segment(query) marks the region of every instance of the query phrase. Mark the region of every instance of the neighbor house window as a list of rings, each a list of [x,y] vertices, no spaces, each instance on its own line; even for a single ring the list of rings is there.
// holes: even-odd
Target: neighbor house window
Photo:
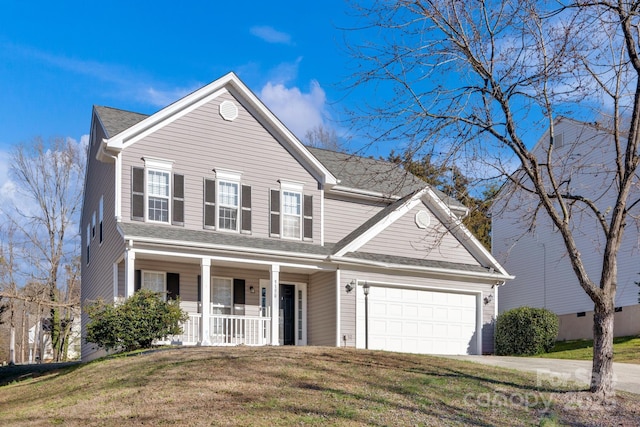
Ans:
[[[95,210],[92,215],[91,230],[91,237],[92,239],[95,238],[96,230],[96,215]]]

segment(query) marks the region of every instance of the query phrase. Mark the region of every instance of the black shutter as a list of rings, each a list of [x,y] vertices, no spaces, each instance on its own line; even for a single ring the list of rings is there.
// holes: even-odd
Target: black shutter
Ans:
[[[275,236],[280,236],[280,190],[270,190],[270,235]]]
[[[137,291],[141,289],[142,279],[142,274],[141,270],[135,270],[134,290]]]
[[[251,186],[246,185],[242,185],[241,202],[242,202],[241,211],[241,232],[251,232],[252,223],[251,208]]]
[[[132,172],[132,184],[131,188],[132,194],[132,198],[131,215],[133,220],[144,220],[144,168],[133,167]]]
[[[174,174],[173,177],[173,202],[172,223],[175,225],[184,225],[184,175]]]
[[[204,226],[206,227],[215,228],[215,180],[205,179],[204,182]]]
[[[313,239],[313,196],[309,195],[304,195],[303,202],[303,239]]]
[[[167,273],[166,278],[167,299],[176,300],[179,296],[179,274],[175,273]]]
[[[233,304],[245,304],[245,280],[241,279],[233,279]]]
[[[200,302],[202,301],[202,292],[201,275],[198,275],[197,278],[197,301]]]

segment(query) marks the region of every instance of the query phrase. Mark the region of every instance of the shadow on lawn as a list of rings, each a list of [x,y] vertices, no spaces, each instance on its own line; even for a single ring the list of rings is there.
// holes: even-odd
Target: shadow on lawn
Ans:
[[[14,365],[9,365],[0,367],[0,387],[16,382],[24,381],[28,379],[56,374],[66,374],[71,372],[81,366],[81,362],[77,361],[75,362],[53,363],[34,364]]]

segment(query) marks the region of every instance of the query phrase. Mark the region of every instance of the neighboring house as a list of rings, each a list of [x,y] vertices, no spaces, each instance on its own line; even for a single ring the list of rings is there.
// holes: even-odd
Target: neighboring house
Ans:
[[[171,341],[188,345],[307,345],[344,346],[421,353],[484,353],[493,351],[493,325],[497,287],[511,277],[458,220],[467,209],[390,163],[305,147],[232,72],[150,116],[103,107],[94,107],[92,120],[82,220],[82,304],[100,298],[111,301],[132,295],[137,288],[149,288],[164,293],[168,299],[179,296],[183,308],[190,313],[182,335]],[[83,360],[101,355],[91,344],[83,343]],[[88,320],[83,313],[83,336]]]
[[[499,312],[522,306],[547,308],[559,315],[560,323],[559,339],[584,339],[593,337],[593,302],[580,286],[570,264],[563,240],[542,207],[534,224],[531,219],[537,205],[536,196],[522,191],[511,194],[507,185],[492,208],[492,248],[495,256],[515,278],[500,291]],[[612,136],[602,126],[560,118],[555,124],[555,144],[551,161],[559,175],[558,182],[570,193],[587,194],[603,212],[615,204],[615,188],[611,186],[615,161],[615,150]],[[639,229],[630,216],[618,257],[618,275],[616,299],[615,336],[640,335],[640,307],[638,303],[638,288],[635,283],[640,278]],[[579,211],[578,203],[572,207],[573,234],[588,272],[595,282],[599,281],[605,242],[601,231],[588,211]],[[549,146],[549,132],[546,132],[533,150],[538,156]],[[636,187],[630,201],[640,197],[640,188]]]

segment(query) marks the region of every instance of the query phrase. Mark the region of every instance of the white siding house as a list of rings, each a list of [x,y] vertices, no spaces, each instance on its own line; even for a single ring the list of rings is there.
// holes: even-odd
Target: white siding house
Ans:
[[[534,223],[530,220],[536,209],[536,196],[519,192],[515,194],[504,193],[492,208],[492,249],[495,256],[516,279],[500,290],[499,312],[522,306],[548,308],[560,316],[560,339],[574,339],[593,338],[593,303],[579,284],[569,262],[563,240],[545,212],[541,208]],[[560,173],[560,179],[569,191],[575,194],[587,194],[604,213],[615,203],[615,186],[614,182],[615,152],[612,136],[599,124],[583,123],[563,118],[555,123],[556,144],[551,161]],[[638,225],[630,217],[619,253],[615,327],[616,336],[640,334],[640,312],[638,301],[640,262]],[[588,272],[595,282],[599,281],[605,239],[591,212],[574,206],[572,213],[573,234]],[[549,135],[547,131],[533,151],[539,154],[548,145]],[[637,200],[640,194],[637,182],[630,199]]]

